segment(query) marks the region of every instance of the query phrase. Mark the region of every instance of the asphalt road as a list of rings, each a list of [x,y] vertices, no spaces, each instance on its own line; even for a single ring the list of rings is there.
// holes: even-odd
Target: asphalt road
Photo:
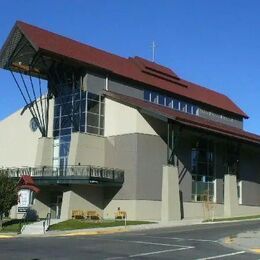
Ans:
[[[260,229],[260,221],[250,221],[248,222],[201,225],[169,228],[112,234],[108,235],[85,236],[63,237],[44,237],[22,238],[0,239],[0,259],[13,259],[17,260],[24,259],[88,259],[126,259],[130,258],[143,259],[241,259],[260,259],[260,255],[253,254],[240,249],[236,249],[224,246],[220,243],[220,239],[229,236],[233,236],[244,231]]]

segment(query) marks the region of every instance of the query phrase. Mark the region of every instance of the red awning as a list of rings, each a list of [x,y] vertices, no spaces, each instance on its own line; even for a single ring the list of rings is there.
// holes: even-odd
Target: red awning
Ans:
[[[31,176],[27,175],[22,175],[19,180],[18,185],[18,189],[29,189],[37,193],[41,190],[37,187],[37,186],[33,180]]]

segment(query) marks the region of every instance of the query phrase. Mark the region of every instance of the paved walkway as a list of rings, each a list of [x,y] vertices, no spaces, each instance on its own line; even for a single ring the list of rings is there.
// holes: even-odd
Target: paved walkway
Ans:
[[[44,232],[43,226],[43,222],[46,220],[41,220],[43,221],[38,221],[31,224],[26,225],[22,228],[21,233],[21,235],[42,235],[46,232],[48,227],[46,226]],[[60,222],[64,220],[56,219],[51,219],[51,224],[55,224]]]
[[[255,253],[260,254],[260,230],[257,230],[253,231],[249,231],[242,233],[240,233],[235,236],[226,237],[223,241],[225,245],[239,249],[241,249],[249,251]]]

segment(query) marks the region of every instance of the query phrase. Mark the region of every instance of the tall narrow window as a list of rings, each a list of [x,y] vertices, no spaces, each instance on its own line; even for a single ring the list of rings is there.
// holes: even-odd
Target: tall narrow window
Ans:
[[[215,175],[214,171],[215,167],[214,154],[214,147],[213,142],[206,140],[201,139],[194,144],[191,153],[192,163],[191,161],[192,171],[192,199],[195,201],[213,201],[214,195],[214,185]]]

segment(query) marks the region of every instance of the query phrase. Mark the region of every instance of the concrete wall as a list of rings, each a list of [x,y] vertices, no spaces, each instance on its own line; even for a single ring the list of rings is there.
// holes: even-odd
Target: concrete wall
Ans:
[[[106,139],[103,137],[90,134],[81,133],[77,132],[78,133],[72,133],[71,140],[68,162],[69,165],[88,165],[101,166],[105,166],[105,147]]]
[[[205,204],[207,203],[201,202],[184,202],[183,205],[184,219],[208,219],[214,217],[223,217],[224,211],[224,205],[215,203],[210,205]]]
[[[256,206],[260,206],[260,162],[259,157],[260,159],[260,153],[259,149],[257,149],[251,146],[251,147],[247,145],[243,145],[241,148],[240,157],[240,162],[239,177],[242,183],[242,204],[245,205]]]
[[[128,212],[127,213],[127,219],[132,220],[150,220],[159,221],[161,217],[160,215],[161,211],[161,201],[141,200],[112,200],[104,209],[103,217],[106,218],[114,218],[115,216],[116,211],[120,208],[120,210]]]
[[[41,188],[41,191],[37,194],[35,196],[34,200],[34,204],[32,205],[32,209],[36,210],[37,214],[38,214],[39,218],[46,218],[47,213],[51,212],[50,211],[50,206],[52,201],[51,200],[51,195],[52,195],[49,189],[47,189]]]
[[[179,180],[181,196],[182,201],[191,201],[192,196],[192,186],[191,165],[191,150],[192,146],[190,137],[185,130],[180,133],[179,133],[177,138],[178,138],[176,150],[177,160],[177,165],[179,173]]]
[[[98,94],[102,94],[102,93],[105,88],[106,81],[105,77],[100,75],[96,75],[92,73],[87,73],[83,81],[84,89],[85,90],[90,91],[90,92]]]
[[[144,88],[142,88],[137,86],[133,86],[129,84],[124,83],[111,79],[110,78],[108,87],[109,91],[111,91],[125,95],[141,99],[145,98],[144,97]]]
[[[138,134],[137,137],[137,167],[136,176],[137,180],[136,193],[136,198],[139,200],[151,200],[156,201],[161,200],[162,174],[162,170],[163,166],[167,164],[167,146],[165,142],[159,137],[150,135]]]
[[[32,119],[32,115],[28,109],[21,115],[22,108],[16,112],[11,115],[0,122],[0,167],[17,167],[28,166],[33,167],[37,164],[36,157],[37,152],[38,148],[38,140],[41,136],[40,130],[33,132],[30,127],[30,120]],[[49,137],[52,137],[53,113],[53,100],[50,100],[49,123],[49,128],[48,133]]]
[[[103,213],[103,191],[102,187],[94,186],[88,185],[90,186],[82,185],[71,185],[68,189],[63,192],[62,204],[61,211],[61,219],[66,219],[71,218],[72,214],[72,210],[94,210],[98,212],[102,217]]]
[[[28,110],[22,115],[20,116],[21,110],[19,110],[0,122],[0,167],[13,167],[30,166],[34,166],[35,158],[36,150],[37,152],[38,139],[40,135],[39,129],[34,133],[30,128],[30,121],[32,117]]]
[[[200,107],[198,114],[200,117],[218,122],[235,127],[242,129],[243,129],[243,119],[237,119],[230,115],[226,114],[225,114],[221,111],[219,111],[215,113],[210,111],[209,109],[205,108],[201,109]],[[225,119],[227,118],[220,117],[220,115],[225,115],[225,116],[233,119],[234,120]]]
[[[52,167],[53,163],[53,138],[41,137],[38,140],[37,150],[35,156],[35,166],[45,166]]]
[[[155,131],[149,124],[145,118],[134,108],[130,107],[114,101],[110,99],[106,98],[105,101],[105,136],[109,136],[126,134],[133,133],[142,133],[156,135],[158,134]]]

